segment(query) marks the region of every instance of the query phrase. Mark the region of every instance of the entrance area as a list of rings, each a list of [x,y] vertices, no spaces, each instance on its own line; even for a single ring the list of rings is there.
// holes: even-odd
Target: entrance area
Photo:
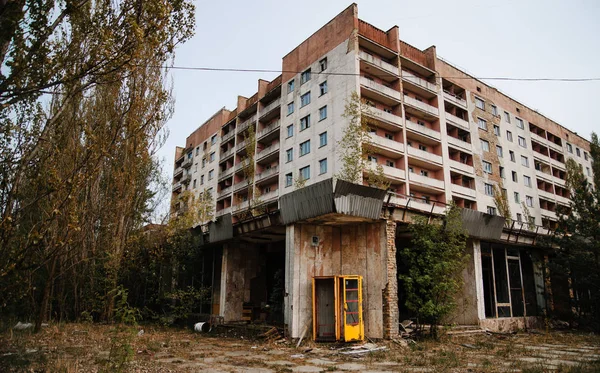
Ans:
[[[354,275],[314,277],[312,284],[313,308],[313,336],[316,341],[360,341],[364,339],[364,325],[362,311],[362,277]]]

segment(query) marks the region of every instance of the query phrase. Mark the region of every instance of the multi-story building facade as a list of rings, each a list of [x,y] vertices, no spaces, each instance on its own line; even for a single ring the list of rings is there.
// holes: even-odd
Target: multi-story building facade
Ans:
[[[565,183],[567,158],[574,158],[591,180],[591,161],[588,141],[566,128],[451,65],[437,56],[435,47],[420,50],[400,40],[398,26],[383,31],[359,19],[354,3],[282,59],[282,74],[270,82],[259,80],[257,93],[249,98],[238,96],[238,105],[234,110],[221,109],[187,138],[185,146],[177,149],[173,182],[173,200],[176,214],[178,197],[185,189],[194,194],[209,192],[214,200],[214,220],[233,227],[233,242],[248,242],[243,234],[259,228],[242,228],[247,223],[280,210],[283,196],[333,178],[341,170],[340,141],[348,124],[344,108],[354,91],[369,108],[362,114],[368,118],[371,141],[369,161],[381,165],[390,187],[385,199],[386,206],[419,214],[443,214],[447,203],[452,200],[460,207],[491,215],[498,215],[494,194],[499,192],[505,194],[510,207],[512,227],[501,227],[496,241],[511,243],[516,224],[521,232],[527,216],[537,235],[552,228],[558,205],[569,206],[569,196]],[[473,236],[474,270],[477,280],[471,292],[476,302],[465,322],[523,314],[512,307],[493,286],[488,272],[494,272],[488,260],[497,248]],[[270,236],[270,245],[279,242],[285,252],[286,294],[305,291],[306,278],[292,273],[294,257],[302,256],[292,238],[303,239],[293,223],[279,230],[279,241]],[[377,304],[367,303],[365,314],[367,333],[373,336],[390,335],[374,325],[379,321],[392,324],[389,307],[375,292],[390,288],[393,275],[389,274],[376,280],[371,296],[379,299]],[[298,334],[306,315],[298,308],[284,311],[292,335]],[[365,228],[365,233],[389,237],[389,224],[380,222]],[[225,289],[230,271],[225,256],[233,250],[231,244],[224,251],[220,289]],[[228,295],[221,294],[220,313],[230,320],[236,317],[225,310]],[[521,257],[504,249],[504,261]],[[543,294],[537,294],[537,308],[543,307]],[[520,241],[516,245],[530,245],[535,237]],[[380,241],[390,256],[389,239]],[[302,301],[291,296],[285,307]],[[530,303],[524,295],[527,290],[522,287],[523,304]],[[387,268],[386,259],[378,258],[383,269]],[[539,267],[528,270],[539,277]],[[344,234],[344,228],[330,234]],[[365,273],[378,268],[364,268]]]

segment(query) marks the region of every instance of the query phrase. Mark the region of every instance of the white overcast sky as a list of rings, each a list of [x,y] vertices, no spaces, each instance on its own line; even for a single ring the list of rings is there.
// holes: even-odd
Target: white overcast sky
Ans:
[[[555,1],[551,0],[462,1],[434,0],[425,1],[371,0],[357,2],[360,18],[384,30],[398,24],[401,39],[421,49],[435,45],[439,56],[477,77],[558,78],[600,78],[600,0]],[[198,0],[196,4],[196,32],[193,38],[177,50],[175,64],[181,66],[280,70],[282,57],[352,3],[336,0],[309,0],[297,1],[271,0],[233,1]],[[164,161],[164,173],[170,180],[175,147],[184,145],[187,136],[220,108],[235,109],[238,94],[248,97],[256,92],[258,78],[270,80],[279,74],[226,72],[172,71],[176,102],[174,115],[168,123],[169,137],[159,154]],[[589,139],[592,131],[600,131],[597,112],[600,107],[600,81],[569,83],[486,81],[506,94]]]

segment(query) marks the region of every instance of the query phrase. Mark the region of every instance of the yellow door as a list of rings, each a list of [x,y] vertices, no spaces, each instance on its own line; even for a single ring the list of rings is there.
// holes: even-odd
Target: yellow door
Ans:
[[[343,285],[342,294],[343,292],[343,325],[344,331],[343,333],[344,341],[355,341],[364,339],[364,326],[362,316],[362,276],[341,276]]]

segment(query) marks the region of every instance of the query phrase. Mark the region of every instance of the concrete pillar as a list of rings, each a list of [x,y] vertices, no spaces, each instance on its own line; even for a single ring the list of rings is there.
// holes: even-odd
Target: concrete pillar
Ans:
[[[397,251],[395,242],[396,228],[396,223],[392,220],[387,220],[386,225],[386,253],[387,283],[383,291],[383,326],[384,338],[392,339],[398,337],[399,333],[399,319],[398,296],[398,280],[396,256]]]
[[[256,276],[260,264],[259,261],[257,248],[252,245],[236,243],[223,245],[223,252],[221,273],[220,310],[220,314],[224,319],[225,322],[232,321],[238,321],[242,319],[243,303],[250,301],[250,282],[252,278]]]

